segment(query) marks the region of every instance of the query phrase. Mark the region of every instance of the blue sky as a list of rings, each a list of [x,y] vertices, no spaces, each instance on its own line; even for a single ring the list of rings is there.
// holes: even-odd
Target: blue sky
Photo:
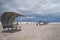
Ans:
[[[53,15],[57,14],[58,15],[59,14],[60,16],[60,0],[0,0],[0,12],[10,11],[17,12],[24,14],[53,14]]]
[[[25,14],[29,16],[31,15],[32,16],[37,16],[35,15],[40,16],[42,15],[43,16],[48,15],[50,18],[50,16],[53,17],[54,15],[54,19],[57,15],[59,19],[60,15],[60,0],[0,0],[0,13],[7,12],[5,11],[13,12],[17,12],[21,14],[24,14],[25,16]],[[26,17],[29,18],[36,18],[34,17]]]

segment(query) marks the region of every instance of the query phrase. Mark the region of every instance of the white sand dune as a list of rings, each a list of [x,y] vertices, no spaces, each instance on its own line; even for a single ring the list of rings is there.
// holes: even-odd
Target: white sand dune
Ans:
[[[13,33],[2,33],[1,30],[2,32],[2,28],[1,28],[0,29],[0,40],[60,40],[60,23],[56,24],[50,24],[39,26],[38,26],[34,24],[21,24],[21,31]],[[0,24],[0,28],[1,26]]]

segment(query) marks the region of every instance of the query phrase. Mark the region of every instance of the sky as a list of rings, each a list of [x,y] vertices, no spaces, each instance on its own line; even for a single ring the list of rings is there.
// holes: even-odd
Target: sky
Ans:
[[[0,0],[0,13],[1,13],[0,15],[5,12],[16,12],[25,15],[31,16],[31,17],[26,17],[25,19],[23,18],[23,19],[21,19],[21,20],[26,20],[29,19],[28,22],[29,20],[33,20],[34,21],[33,19],[37,20],[41,18],[45,18],[46,17],[46,20],[56,20],[59,21],[60,20],[60,0]],[[38,16],[38,17],[32,17],[32,16]],[[41,17],[41,14],[43,17]],[[18,18],[20,20],[19,18]],[[26,18],[28,18],[26,19]],[[40,18],[39,17],[40,17]],[[29,19],[30,18],[30,19]]]
[[[42,14],[42,15],[49,14],[56,15],[60,15],[60,0],[0,0],[0,13],[2,13],[8,11],[17,12],[23,14],[29,14],[27,15],[32,14],[39,14],[37,15]]]

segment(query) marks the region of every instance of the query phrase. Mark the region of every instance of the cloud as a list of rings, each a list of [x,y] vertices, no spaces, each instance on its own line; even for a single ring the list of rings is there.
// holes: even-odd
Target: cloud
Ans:
[[[0,14],[1,12],[10,11],[19,12],[23,12],[24,14],[24,12],[28,14],[30,13],[30,14],[34,13],[32,14],[55,14],[60,13],[60,0],[0,0],[0,7],[1,5],[0,10]]]

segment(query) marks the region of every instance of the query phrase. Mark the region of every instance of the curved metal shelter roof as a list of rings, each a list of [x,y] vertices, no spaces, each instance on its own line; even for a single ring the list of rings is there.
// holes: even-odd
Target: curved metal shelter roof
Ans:
[[[1,21],[3,28],[13,28],[13,24],[12,23],[16,17],[20,16],[24,16],[23,15],[13,12],[6,12],[4,13],[3,14],[1,20]]]

